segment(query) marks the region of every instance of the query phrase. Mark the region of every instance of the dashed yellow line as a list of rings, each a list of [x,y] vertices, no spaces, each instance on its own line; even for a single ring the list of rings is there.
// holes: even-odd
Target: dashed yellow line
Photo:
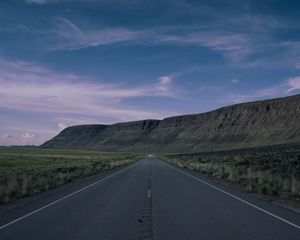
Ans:
[[[147,193],[148,200],[149,199],[150,199],[152,194],[151,190],[149,189]]]

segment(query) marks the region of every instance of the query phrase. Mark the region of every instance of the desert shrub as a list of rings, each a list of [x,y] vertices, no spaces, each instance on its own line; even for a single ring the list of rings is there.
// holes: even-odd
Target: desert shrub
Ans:
[[[245,187],[249,192],[258,192],[269,196],[286,195],[296,197],[300,197],[300,163],[299,159],[300,155],[300,147],[299,143],[294,145],[288,145],[268,147],[248,149],[241,149],[228,151],[195,153],[189,154],[171,154],[163,156],[165,160],[180,167],[184,167],[196,171],[211,175],[215,177],[225,179],[230,182],[237,183]]]
[[[134,155],[115,153],[110,153],[91,151],[61,150],[33,149],[23,149],[19,148],[15,149],[11,148],[0,148],[0,203],[8,202],[13,199],[44,191],[50,188],[56,187],[71,181],[84,178],[90,175],[92,175],[124,165],[129,164],[137,160],[140,156],[136,154]]]

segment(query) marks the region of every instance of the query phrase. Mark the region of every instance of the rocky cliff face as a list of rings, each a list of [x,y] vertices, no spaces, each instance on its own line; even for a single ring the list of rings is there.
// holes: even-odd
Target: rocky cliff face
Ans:
[[[290,97],[235,105],[205,113],[172,117],[161,120],[147,120],[109,125],[86,125],[69,127],[64,130],[57,136],[43,144],[41,147],[50,148],[76,148],[93,149],[111,151],[131,151],[154,152],[183,152],[198,151],[217,150],[278,144],[296,142],[300,142],[300,95]]]

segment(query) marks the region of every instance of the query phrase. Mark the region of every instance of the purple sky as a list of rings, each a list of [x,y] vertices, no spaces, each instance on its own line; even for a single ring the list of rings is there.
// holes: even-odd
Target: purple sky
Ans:
[[[0,145],[40,144],[57,134],[67,126],[92,123],[111,123],[152,118],[159,119],[174,115],[204,112],[235,103],[292,95],[300,92],[300,7],[297,1],[262,0],[252,1],[223,1],[219,0],[203,1],[176,0],[172,1],[120,0],[105,1],[87,0],[13,0],[0,2]]]

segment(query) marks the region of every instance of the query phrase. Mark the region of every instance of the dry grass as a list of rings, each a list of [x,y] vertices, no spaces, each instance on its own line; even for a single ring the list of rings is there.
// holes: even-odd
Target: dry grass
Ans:
[[[134,155],[117,153],[111,153],[92,151],[66,150],[57,150],[18,148],[0,148],[0,203],[4,203],[16,198],[19,198],[46,190],[50,188],[56,187],[65,183],[79,179],[105,171],[112,169],[119,166],[129,164],[137,160],[138,156]]]
[[[239,184],[251,192],[256,192],[270,196],[288,196],[296,199],[300,197],[300,145],[296,144],[294,145],[278,146],[258,148],[227,151],[202,153],[165,155],[165,160],[178,166],[201,172]]]

